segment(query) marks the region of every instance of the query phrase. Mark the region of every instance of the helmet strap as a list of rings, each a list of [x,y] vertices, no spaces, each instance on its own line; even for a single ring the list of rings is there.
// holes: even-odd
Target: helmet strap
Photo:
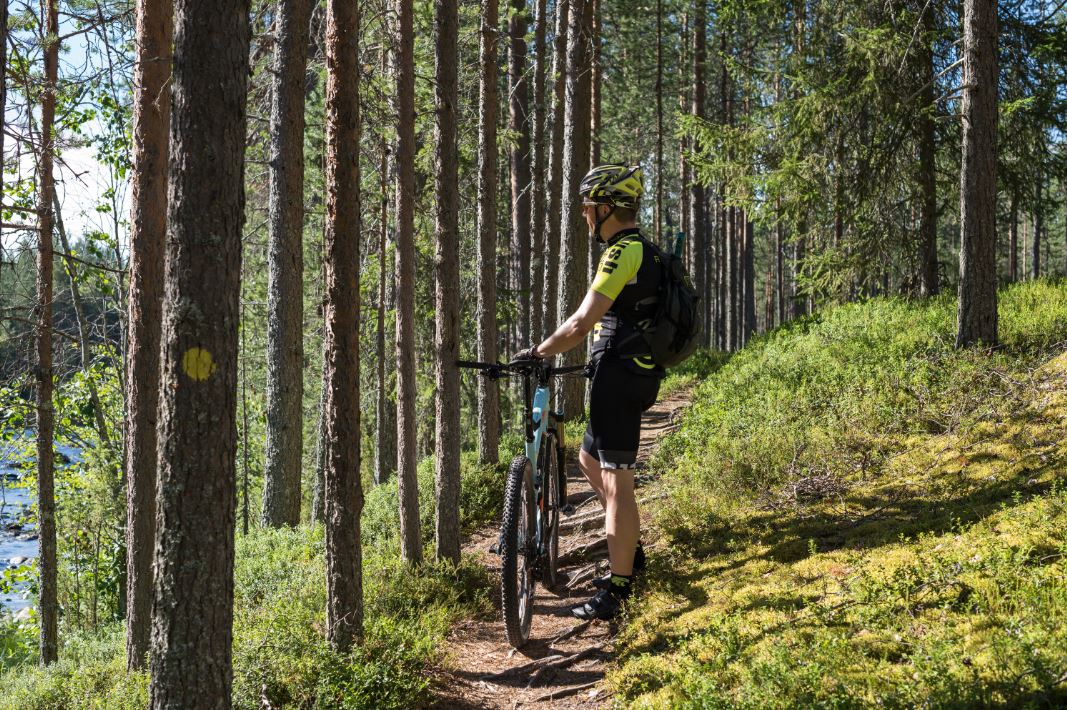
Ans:
[[[594,238],[601,243],[606,243],[606,240],[602,238],[601,231],[602,226],[611,216],[614,212],[616,208],[615,204],[608,203],[610,208],[608,213],[602,218],[598,218],[596,221],[594,231]]]

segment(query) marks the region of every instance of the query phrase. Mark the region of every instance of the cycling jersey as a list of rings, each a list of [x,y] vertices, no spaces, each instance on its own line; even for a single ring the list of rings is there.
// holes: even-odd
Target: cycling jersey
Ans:
[[[619,231],[609,242],[599,263],[591,289],[613,300],[613,304],[593,329],[591,352],[594,363],[606,357],[625,360],[634,372],[662,377],[665,371],[653,362],[647,344],[636,327],[648,327],[654,316],[662,274],[659,256],[636,227]]]

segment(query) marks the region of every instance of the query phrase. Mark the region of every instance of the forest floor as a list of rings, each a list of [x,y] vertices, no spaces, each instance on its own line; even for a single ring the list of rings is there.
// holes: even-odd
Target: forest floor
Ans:
[[[561,581],[553,591],[537,585],[530,641],[520,650],[513,649],[507,642],[499,608],[498,587],[494,589],[495,616],[487,619],[470,619],[456,625],[446,641],[447,657],[432,679],[435,698],[427,707],[472,709],[530,707],[591,708],[606,706],[611,696],[601,685],[613,655],[613,640],[618,626],[613,622],[582,622],[570,616],[569,609],[596,593],[591,580],[607,571],[607,551],[603,525],[603,513],[592,490],[578,468],[575,453],[568,447],[568,502],[575,507],[574,513],[561,519],[560,540]],[[643,416],[637,475],[637,494],[646,531],[651,501],[659,497],[645,465],[663,435],[676,428],[676,415],[691,402],[691,386],[668,393]],[[500,557],[488,551],[500,531],[496,523],[472,534],[464,546],[464,552],[480,558],[497,581],[500,573]],[[568,432],[571,441],[581,434]]]

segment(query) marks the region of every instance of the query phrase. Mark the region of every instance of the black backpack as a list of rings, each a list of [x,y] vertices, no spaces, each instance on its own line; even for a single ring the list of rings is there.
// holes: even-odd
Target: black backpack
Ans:
[[[664,368],[674,367],[685,361],[698,347],[702,330],[698,305],[700,298],[687,273],[681,257],[664,251],[648,240],[644,240],[654,251],[662,267],[662,275],[656,309],[650,325],[644,328],[635,328],[640,332],[648,346],[653,362]]]

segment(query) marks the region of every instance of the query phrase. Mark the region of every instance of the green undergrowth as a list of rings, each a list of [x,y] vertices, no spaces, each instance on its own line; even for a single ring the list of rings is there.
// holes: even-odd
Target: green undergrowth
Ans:
[[[618,665],[608,678],[623,703],[637,707],[1049,707],[1067,704],[1067,354],[1067,282],[1035,282],[1001,292],[1000,326],[1003,345],[991,353],[953,349],[954,310],[951,298],[921,303],[885,299],[841,307],[759,338],[699,385],[680,429],[663,442],[654,465],[662,471],[670,500],[656,511],[657,542],[640,596],[619,639]]]
[[[414,571],[399,561],[396,483],[368,490],[363,519],[364,642],[349,654],[335,653],[325,641],[325,565],[324,534],[321,526],[278,530],[258,529],[238,539],[236,550],[233,663],[233,707],[258,709],[266,698],[271,707],[316,708],[409,708],[429,698],[428,668],[441,660],[446,632],[456,620],[491,613],[490,584],[483,566],[465,559],[459,566],[427,564]],[[92,635],[72,636],[62,633],[61,662],[43,671],[29,661],[9,666],[0,677],[0,710],[100,708],[119,710],[147,707],[147,674],[126,675],[122,628],[116,625]],[[464,525],[478,525],[490,508],[495,516],[503,478],[494,467],[480,467],[465,458],[463,472]],[[419,467],[424,531],[432,532],[432,467]],[[432,558],[432,545],[424,549]]]

